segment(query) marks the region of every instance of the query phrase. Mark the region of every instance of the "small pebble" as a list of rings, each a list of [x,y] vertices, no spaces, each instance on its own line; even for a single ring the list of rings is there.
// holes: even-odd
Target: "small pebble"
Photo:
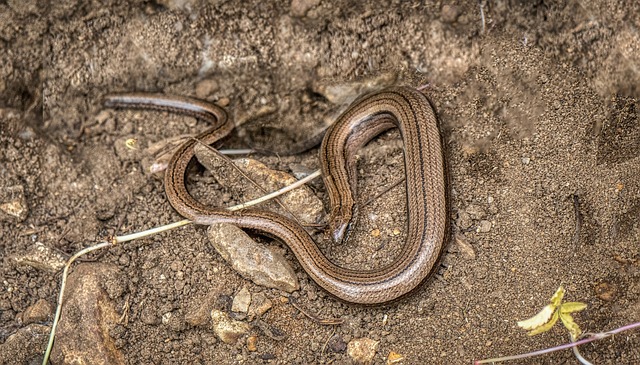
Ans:
[[[374,359],[379,342],[368,338],[360,338],[349,341],[347,348],[347,354],[353,359],[355,363],[360,364],[370,364]]]
[[[257,336],[253,335],[247,338],[247,350],[253,352],[257,351]]]
[[[200,81],[196,86],[196,88],[195,92],[197,97],[201,99],[205,99],[214,93],[218,88],[218,84],[215,80],[209,79],[208,79]]]
[[[329,341],[327,345],[330,350],[331,351],[335,353],[343,353],[347,350],[347,345],[344,339],[339,335],[334,335]]]
[[[23,324],[29,324],[39,322],[43,322],[50,318],[52,314],[52,308],[50,304],[44,299],[39,299],[36,303],[29,307],[23,312],[22,317]]]
[[[458,8],[455,6],[448,5],[444,5],[441,10],[441,17],[443,22],[446,23],[454,23],[458,18],[460,14]]]
[[[528,157],[524,157],[520,160],[522,160],[522,163],[526,165],[530,163],[530,158]]]
[[[481,220],[483,221],[480,221],[478,226],[477,228],[477,232],[482,233],[486,233],[490,231],[492,226],[491,222],[486,220]]]
[[[215,309],[211,311],[211,317],[213,324],[214,331],[220,340],[229,344],[235,344],[240,337],[249,332],[250,328],[249,324],[231,319],[227,314],[221,311]]]
[[[251,294],[245,285],[236,295],[233,300],[232,305],[231,311],[241,313],[247,313],[249,306],[251,302]]]
[[[597,297],[602,300],[606,301],[610,301],[615,297],[617,290],[615,286],[613,284],[605,282],[604,282],[597,284],[594,288]]]

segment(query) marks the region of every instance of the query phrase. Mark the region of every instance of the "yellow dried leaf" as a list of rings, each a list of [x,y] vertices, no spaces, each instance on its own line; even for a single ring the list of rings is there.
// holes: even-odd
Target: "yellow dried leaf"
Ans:
[[[401,354],[391,351],[388,356],[387,359],[387,365],[394,364],[401,362],[403,359],[404,361],[404,356]]]
[[[587,304],[580,302],[566,302],[568,303],[563,303],[560,307],[560,309],[561,313],[572,313],[584,310],[587,306]]]
[[[574,321],[572,316],[568,313],[560,313],[560,318],[564,326],[570,331],[571,335],[574,340],[578,338],[582,332],[578,325]]]
[[[555,307],[559,306],[560,305],[565,294],[565,291],[563,287],[561,285],[554,294],[550,300],[550,303]]]
[[[534,316],[526,320],[521,321],[517,322],[518,326],[526,330],[534,329],[543,325],[548,322],[554,313],[556,306],[549,304],[543,308],[543,309]]]
[[[528,333],[529,336],[531,336],[539,334],[550,330],[555,324],[558,320],[559,316],[559,311],[554,311],[552,316],[550,320],[542,325],[537,327]]]

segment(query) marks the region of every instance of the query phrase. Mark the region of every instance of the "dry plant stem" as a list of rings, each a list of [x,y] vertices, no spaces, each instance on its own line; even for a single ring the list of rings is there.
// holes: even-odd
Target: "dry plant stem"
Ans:
[[[227,209],[233,211],[247,208],[260,203],[274,198],[285,193],[294,189],[320,176],[321,176],[321,170],[316,170],[316,171],[304,178],[299,180],[294,183],[283,188],[279,190],[266,195],[260,198],[238,205]]]
[[[592,334],[588,337],[578,341],[551,348],[536,351],[524,354],[489,359],[474,361],[474,365],[506,361],[532,357],[552,352],[574,347],[608,337],[624,331],[636,328],[640,328],[640,322],[636,322],[610,331]]]
[[[44,355],[42,364],[47,365],[55,337],[56,328],[61,314],[62,305],[68,272],[73,262],[80,257],[94,251],[121,243],[141,238],[190,224],[192,222],[186,219],[177,222],[143,231],[121,236],[116,236],[109,242],[103,242],[93,246],[85,248],[72,256],[67,262],[63,270],[60,289],[56,311],[52,325],[48,343]],[[320,169],[293,184],[262,197],[246,203],[227,208],[233,211],[245,208],[276,197],[296,188],[321,175]]]
[[[577,346],[571,348],[575,356],[578,360],[580,362],[584,365],[593,365],[593,364],[584,358],[581,354]],[[576,342],[575,341],[572,335],[570,335],[570,339],[572,342]]]
[[[114,245],[114,242],[103,242],[84,249],[78,252],[70,258],[64,268],[62,276],[61,284],[56,311],[54,318],[48,343],[44,356],[42,364],[47,365],[50,354],[55,336],[56,328],[61,314],[63,298],[64,298],[64,291],[69,268],[76,259],[90,252]]]

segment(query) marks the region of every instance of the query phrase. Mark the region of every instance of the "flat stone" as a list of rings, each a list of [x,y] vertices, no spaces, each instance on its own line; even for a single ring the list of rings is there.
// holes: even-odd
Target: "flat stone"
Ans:
[[[231,311],[241,313],[247,313],[249,306],[251,302],[251,294],[245,285],[236,295],[233,300],[232,305]]]
[[[229,165],[229,160],[203,146],[195,146],[195,152],[199,162],[211,173],[214,178],[234,196],[241,197],[245,202],[259,198],[296,182],[296,178],[285,172],[271,169],[259,161],[247,158],[236,159],[232,161],[236,168]],[[274,211],[278,211],[286,215],[293,215],[300,223],[313,224],[320,222],[324,216],[323,203],[308,186],[301,186],[276,198],[286,207],[286,211],[273,201],[259,204],[259,208]],[[251,182],[244,176],[250,177]],[[259,185],[262,189],[258,188],[255,184]]]
[[[21,254],[17,254],[11,257],[19,264],[31,266],[40,270],[52,272],[58,272],[66,265],[66,258],[60,254],[41,242],[37,242],[32,246],[30,247],[26,253]]]
[[[258,285],[279,289],[288,292],[292,292],[299,289],[299,283],[294,271],[284,257],[276,251],[255,242],[242,230],[230,224],[215,224],[208,227],[208,238],[218,252],[232,268],[242,276]]]
[[[125,364],[123,355],[116,347],[114,340],[109,335],[110,331],[118,324],[121,316],[116,310],[116,305],[112,298],[124,292],[123,279],[117,266],[109,264],[97,263],[85,263],[77,266],[68,278],[67,282],[64,305],[56,334],[56,339],[52,352],[51,359],[53,363],[61,364],[73,359],[74,364]]]
[[[250,329],[250,324],[232,319],[224,312],[216,309],[211,311],[211,316],[214,331],[220,340],[229,344],[235,344],[239,338],[248,333]]]

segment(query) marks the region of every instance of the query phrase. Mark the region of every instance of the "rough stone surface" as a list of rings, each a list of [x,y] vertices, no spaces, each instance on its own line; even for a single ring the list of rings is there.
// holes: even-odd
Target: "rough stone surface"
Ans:
[[[279,253],[254,241],[242,230],[232,225],[226,224],[216,224],[210,226],[208,230],[209,240],[220,254],[233,268],[237,272],[245,278],[254,282],[255,284],[291,292],[299,289],[299,283],[294,271],[284,257]]]
[[[56,341],[54,345],[51,358],[54,363],[71,363],[80,365],[120,364],[125,364],[123,355],[116,347],[112,338],[108,335],[118,322],[121,316],[115,309],[115,304],[108,293],[117,293],[113,287],[107,287],[107,280],[110,285],[116,282],[113,277],[120,277],[119,270],[115,265],[96,263],[78,265],[68,279],[66,290],[66,297],[56,335]]]
[[[252,200],[297,182],[296,178],[285,172],[268,168],[265,164],[253,159],[244,158],[232,160],[235,165],[254,182],[260,186],[262,190],[257,187],[235,168],[229,166],[228,160],[202,146],[196,146],[195,152],[198,159],[211,173],[218,182],[226,188],[235,196],[241,196],[244,202]],[[275,210],[287,215],[292,214],[300,223],[313,224],[318,223],[324,215],[322,202],[308,186],[301,186],[278,197],[279,201],[287,208],[282,211],[280,206],[273,201],[259,205],[260,209]]]
[[[295,17],[304,17],[310,9],[320,4],[320,0],[291,0],[291,15]]]
[[[347,347],[347,351],[348,355],[352,358],[355,363],[360,364],[371,364],[375,356],[376,352],[379,342],[368,338],[360,338],[349,341]]]
[[[0,364],[30,364],[42,362],[42,353],[33,349],[44,349],[47,343],[50,326],[35,324],[31,324],[19,329],[5,340],[0,346]]]
[[[29,324],[38,322],[42,322],[46,321],[51,318],[53,311],[52,306],[44,299],[39,299],[36,303],[29,307],[23,312],[22,316],[22,320],[24,324]]]
[[[232,319],[224,312],[216,309],[211,311],[211,316],[214,331],[220,340],[229,344],[235,344],[239,338],[249,332],[250,328],[250,324]]]
[[[232,303],[232,312],[247,313],[249,306],[251,302],[251,294],[245,285],[235,296]]]
[[[19,264],[32,266],[37,269],[52,272],[56,272],[62,269],[66,263],[66,259],[60,254],[41,242],[37,242],[27,250],[24,254],[18,254],[13,256],[13,259]]]
[[[14,185],[0,189],[0,220],[13,221],[21,222],[25,220],[29,211],[24,193],[24,187],[21,185]]]

